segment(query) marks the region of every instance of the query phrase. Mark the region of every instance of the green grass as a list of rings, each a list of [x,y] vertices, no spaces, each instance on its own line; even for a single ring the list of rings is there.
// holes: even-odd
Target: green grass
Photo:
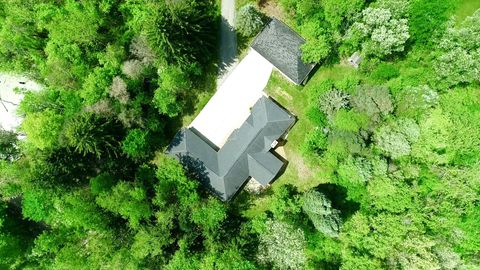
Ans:
[[[462,0],[464,1],[460,1],[460,2],[455,13],[456,18],[456,22],[458,23],[462,22],[465,18],[472,15],[476,10],[480,9],[480,0]]]
[[[249,3],[253,3],[255,4],[258,2],[254,0],[236,0],[236,9],[237,9]]]

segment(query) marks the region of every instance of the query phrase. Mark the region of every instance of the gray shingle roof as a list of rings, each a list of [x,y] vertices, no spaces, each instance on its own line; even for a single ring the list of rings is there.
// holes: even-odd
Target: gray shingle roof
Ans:
[[[251,114],[241,127],[232,133],[223,147],[217,151],[210,143],[193,129],[189,128],[179,131],[168,148],[168,154],[178,159],[188,171],[205,184],[220,197],[224,200],[230,199],[244,184],[249,177],[253,177],[263,185],[269,184],[275,177],[283,166],[283,162],[270,152],[271,144],[283,136],[294,123],[295,118],[269,98],[261,97],[252,108]]]
[[[273,18],[256,37],[251,46],[256,51],[275,66],[279,70],[296,84],[300,84],[304,81],[315,65],[304,63],[301,58],[301,46],[306,42],[303,38],[282,22],[274,18]]]

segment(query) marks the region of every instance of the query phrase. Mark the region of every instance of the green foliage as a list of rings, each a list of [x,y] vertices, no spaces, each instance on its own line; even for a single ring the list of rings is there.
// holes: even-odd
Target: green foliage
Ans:
[[[302,209],[308,216],[317,230],[330,237],[338,237],[338,235],[342,225],[342,221],[340,217],[340,211],[332,207],[331,202],[326,196],[321,193],[317,191],[309,191],[304,194],[302,198],[303,200]]]
[[[41,150],[50,149],[58,145],[58,141],[61,131],[64,119],[63,116],[54,111],[50,109],[40,112],[38,112],[27,115],[25,119],[22,124],[22,128],[25,132],[27,136],[29,142],[35,147]]]
[[[121,181],[112,188],[111,191],[105,192],[97,196],[96,201],[100,206],[128,220],[129,224],[132,228],[138,228],[140,221],[151,217],[152,211],[148,203],[145,190],[141,187],[127,182]]]
[[[114,185],[114,180],[112,176],[108,174],[104,173],[90,179],[90,189],[92,194],[94,195],[98,195],[104,192],[106,192],[110,190]]]
[[[416,0],[411,2],[409,13],[409,28],[413,42],[421,44],[427,44],[432,42],[432,35],[437,35],[443,31],[444,31],[445,25],[448,18],[455,5],[455,1],[433,0]]]
[[[278,269],[478,269],[479,229],[480,96],[478,89],[478,15],[473,9],[461,11],[474,16],[454,25],[446,23],[457,1],[393,0],[364,1],[302,0],[281,0],[284,20],[307,40],[302,49],[305,61],[324,63],[302,91],[273,81],[266,91],[299,117],[285,147],[289,164],[284,174],[261,197],[242,193],[228,204],[210,197],[197,180],[200,172],[185,172],[179,162],[159,152],[153,159],[153,151],[164,148],[192,110],[202,89],[210,88],[216,50],[217,26],[219,22],[217,2],[208,0],[156,1],[143,0],[25,1],[12,0],[0,2],[0,69],[27,75],[45,86],[41,92],[26,92],[18,111],[25,120],[19,134],[27,138],[18,142],[13,133],[0,133],[0,269],[7,269]],[[338,63],[340,57],[361,49],[364,60],[360,71]],[[309,158],[307,166],[299,154],[299,149]],[[314,191],[299,193],[320,184]]]
[[[235,26],[236,30],[241,34],[246,37],[251,37],[257,34],[262,28],[264,24],[265,16],[257,10],[257,8],[252,4],[246,4],[239,9],[236,15],[236,19]]]
[[[305,245],[305,237],[302,230],[295,228],[291,225],[282,221],[267,220],[267,231],[260,235],[258,251],[258,257],[261,262],[265,264],[269,264],[278,269],[300,269],[306,264]]]
[[[386,155],[396,159],[403,156],[409,155],[411,151],[411,145],[417,141],[419,137],[420,133],[420,129],[417,123],[413,120],[406,118],[408,119],[400,119],[395,122],[389,124],[384,126],[380,127],[376,134],[376,142],[379,149],[383,151]]]
[[[380,4],[380,7],[368,7],[362,11],[362,18],[360,22],[354,23],[347,33],[347,43],[351,43],[355,49],[359,48],[361,44],[362,52],[366,55],[371,55],[381,58],[395,53],[404,51],[406,41],[408,40],[410,36],[408,28],[408,21],[400,11],[394,9],[390,6],[385,5],[383,8]],[[400,1],[406,3],[408,1]]]
[[[401,92],[396,96],[396,103],[397,105],[395,111],[398,116],[417,118],[421,115],[425,113],[429,108],[434,107],[438,103],[439,99],[438,93],[436,92],[426,85],[415,87],[407,87]]]
[[[188,66],[192,63],[197,62],[205,63],[211,57],[215,47],[216,15],[214,1],[190,1],[164,2],[156,2],[144,1],[132,2],[126,3],[135,16],[129,22],[130,26],[136,31],[145,35],[151,48],[160,56],[172,64],[179,64],[184,67]]]
[[[18,135],[13,132],[4,130],[0,128],[0,160],[5,160],[9,161],[17,159],[20,151],[19,150],[17,145],[18,141],[17,136]]]
[[[390,79],[398,77],[400,74],[399,70],[393,65],[388,63],[382,62],[376,67],[370,75],[373,80],[379,81],[381,82],[390,80]]]
[[[349,105],[349,95],[341,91],[334,89],[332,90],[327,92],[320,96],[319,101],[319,106],[322,111],[326,114],[328,119],[331,121],[335,116],[335,115],[340,109],[345,108]]]
[[[91,154],[96,156],[98,158],[105,154],[112,155],[115,153],[117,135],[111,134],[118,131],[114,131],[114,123],[111,123],[109,119],[101,119],[92,114],[86,113],[88,114],[80,114],[69,121],[65,126],[63,134],[67,145],[74,148],[76,152],[85,155]]]
[[[351,99],[352,106],[358,111],[367,115],[373,123],[376,123],[387,116],[387,115],[393,111],[393,106],[389,92],[388,88],[383,86],[375,86],[363,85],[358,87],[355,93]]]
[[[122,144],[122,149],[125,154],[130,157],[135,158],[142,158],[146,156],[148,152],[149,148],[149,135],[148,131],[143,131],[139,129],[133,129],[129,131]]]
[[[345,30],[346,26],[350,25],[354,19],[356,14],[361,11],[361,10],[365,4],[365,0],[343,1],[326,0],[328,1],[322,1],[322,6],[324,10],[325,20],[330,23],[332,29]]]
[[[308,133],[305,138],[304,144],[302,146],[302,150],[306,153],[304,154],[314,153],[318,155],[322,154],[322,152],[326,149],[327,145],[327,137],[323,130],[319,128],[316,128],[316,129]]]
[[[471,17],[466,18],[464,22],[458,27],[451,25],[447,28],[446,32],[438,44],[440,48],[441,53],[438,58],[435,69],[443,84],[448,87],[463,83],[479,82],[478,78],[480,77],[479,71],[480,55],[478,52],[480,44],[479,36],[480,30],[480,11],[476,11]]]
[[[211,231],[219,228],[222,222],[226,217],[226,213],[225,206],[220,202],[216,199],[212,198],[208,198],[210,199],[203,205],[198,208],[195,208],[195,210],[192,214],[192,220],[206,230]]]
[[[303,23],[301,27],[301,32],[306,38],[306,43],[301,47],[302,53],[302,58],[305,62],[310,63],[318,63],[326,59],[329,55],[331,51],[331,41],[328,34],[324,28],[315,20],[310,20]]]
[[[167,115],[171,117],[177,116],[182,110],[184,105],[181,98],[182,95],[186,95],[191,86],[191,84],[186,75],[179,67],[173,66],[169,66],[159,70],[160,80],[159,88],[155,90],[153,102],[154,106],[158,108],[159,112]]]
[[[301,46],[302,52],[302,58],[305,62],[310,63],[318,63],[328,57],[331,51],[331,47],[328,40],[327,36],[323,35],[319,35],[315,39],[307,41],[308,42]]]
[[[353,132],[357,132],[361,129],[366,127],[368,122],[368,118],[366,115],[358,113],[352,110],[348,111],[344,109],[340,109],[336,114],[332,124],[335,128],[342,131]]]

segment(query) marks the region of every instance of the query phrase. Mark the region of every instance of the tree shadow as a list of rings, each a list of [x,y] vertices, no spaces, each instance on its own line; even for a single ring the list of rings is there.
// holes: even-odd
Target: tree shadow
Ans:
[[[218,42],[218,55],[219,59],[218,64],[218,75],[220,76],[225,75],[228,71],[235,63],[237,59],[237,34],[235,30],[225,18],[221,16],[220,23],[220,28]]]
[[[357,211],[361,208],[359,203],[353,201],[347,200],[347,191],[344,187],[334,184],[327,183],[325,184],[321,184],[315,188],[316,190],[326,195],[332,202],[332,206],[336,209],[340,210],[342,219],[347,219]]]

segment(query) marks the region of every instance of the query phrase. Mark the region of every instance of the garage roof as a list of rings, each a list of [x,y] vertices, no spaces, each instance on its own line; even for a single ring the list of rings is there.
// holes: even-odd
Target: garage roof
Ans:
[[[306,42],[303,38],[285,24],[277,19],[273,18],[256,37],[251,46],[256,51],[275,66],[283,74],[296,84],[300,84],[304,81],[315,65],[304,63],[301,58],[301,46]]]

